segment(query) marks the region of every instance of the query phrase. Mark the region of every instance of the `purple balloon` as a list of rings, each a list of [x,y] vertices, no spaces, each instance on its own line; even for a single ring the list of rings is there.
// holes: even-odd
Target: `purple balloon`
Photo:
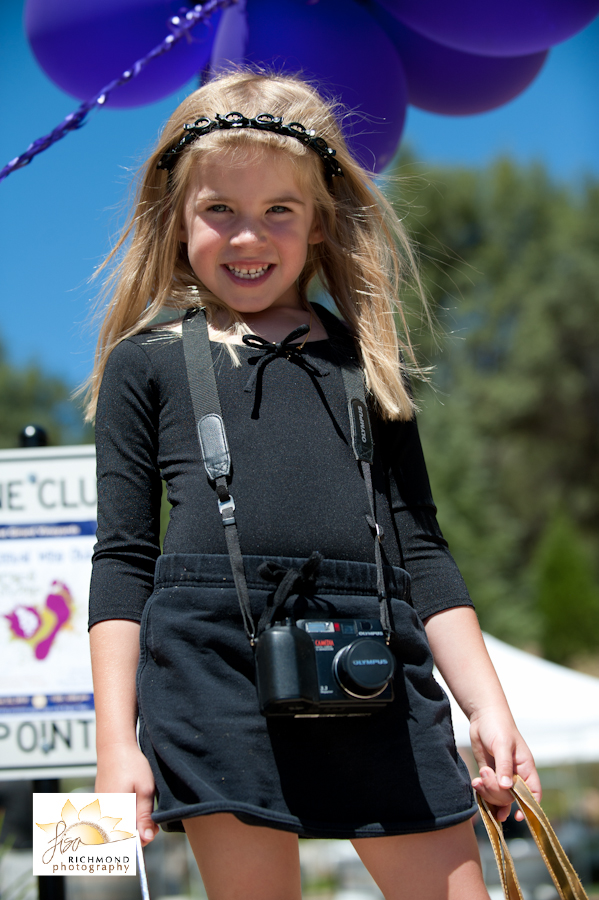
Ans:
[[[247,27],[232,10],[225,13],[211,65],[216,69],[230,61],[240,61],[239,53],[245,43],[245,61],[279,71],[297,73],[313,81],[326,93],[339,98],[352,112],[343,119],[344,132],[355,154],[367,168],[379,171],[392,160],[401,137],[407,101],[405,78],[397,51],[382,29],[360,4],[346,0],[329,0],[313,3],[297,0],[274,3],[270,0],[247,0]],[[227,18],[231,18],[229,35],[226,34]]]
[[[599,14],[599,0],[376,0],[406,25],[432,40],[458,50],[488,56],[514,56],[532,54],[564,41],[588,25]]]
[[[248,27],[246,5],[246,0],[238,0],[232,6],[223,10],[218,29],[213,43],[210,67],[211,72],[218,72],[223,65],[238,64],[243,64],[247,50],[248,40]]]
[[[91,99],[105,86],[162,42],[170,32],[167,21],[181,9],[181,0],[27,0],[25,11],[25,28],[36,59],[47,75],[63,90],[81,100]],[[184,37],[168,52],[150,62],[137,77],[112,92],[107,100],[107,106],[129,108],[153,102],[172,93],[203,69],[209,59],[215,32],[221,14],[217,13],[205,24],[200,24],[191,31],[191,42]]]
[[[461,52],[431,41],[415,32],[388,16],[387,33],[399,51],[406,76],[410,104],[431,112],[454,116],[475,114],[487,111],[507,103],[523,91],[537,75],[548,55],[547,51],[525,56],[509,57],[487,57]]]

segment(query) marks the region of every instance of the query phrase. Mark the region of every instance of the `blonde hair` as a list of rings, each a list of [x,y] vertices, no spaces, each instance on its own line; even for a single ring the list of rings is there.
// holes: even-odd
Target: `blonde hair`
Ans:
[[[335,116],[333,104],[325,101],[313,88],[299,78],[239,69],[217,77],[187,97],[168,119],[157,146],[142,170],[134,210],[121,238],[103,266],[120,257],[106,284],[111,296],[100,331],[93,372],[88,383],[87,419],[93,419],[99,390],[108,357],[119,342],[148,328],[166,308],[183,310],[204,305],[210,321],[217,310],[229,313],[231,325],[240,318],[199,282],[187,259],[186,246],[180,244],[179,231],[185,197],[194,165],[208,154],[281,151],[294,162],[300,187],[310,190],[323,236],[322,243],[309,246],[306,264],[297,284],[300,296],[305,299],[308,287],[317,277],[356,337],[368,388],[384,419],[410,419],[415,409],[405,378],[408,369],[419,372],[410,340],[400,290],[415,283],[426,310],[410,243],[401,222],[368,173],[350,154]],[[299,121],[334,148],[344,176],[325,180],[323,162],[314,151],[293,138],[249,128],[212,132],[190,144],[180,155],[170,176],[156,166],[163,154],[180,141],[185,123],[233,111],[252,117],[264,112],[283,117],[285,123]]]

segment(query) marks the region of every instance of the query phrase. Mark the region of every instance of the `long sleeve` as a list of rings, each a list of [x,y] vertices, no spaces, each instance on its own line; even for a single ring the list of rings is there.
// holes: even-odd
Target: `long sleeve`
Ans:
[[[155,561],[159,553],[159,527],[161,483],[157,460],[157,420],[155,391],[149,357],[139,345],[125,340],[111,353],[104,376],[98,403],[96,426],[98,495],[98,529],[93,561],[93,571],[90,594],[90,626],[103,619],[124,618],[139,621],[146,600],[152,590]]]
[[[449,550],[436,518],[436,507],[433,500],[416,421],[387,423],[383,427],[385,434],[385,453],[389,482],[389,495],[391,511],[405,567],[412,579],[412,601],[422,619],[442,610],[457,606],[473,605],[462,577]]]

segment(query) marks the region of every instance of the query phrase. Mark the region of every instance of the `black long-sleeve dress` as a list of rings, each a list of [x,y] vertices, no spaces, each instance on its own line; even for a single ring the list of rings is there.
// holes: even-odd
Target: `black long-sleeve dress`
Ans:
[[[245,821],[319,837],[371,836],[432,830],[459,823],[475,812],[468,774],[455,749],[447,700],[432,677],[432,659],[422,624],[427,615],[472,602],[439,530],[415,422],[373,422],[376,458],[373,475],[386,564],[396,589],[391,603],[397,660],[394,703],[370,716],[305,719],[261,717],[256,697],[252,650],[244,633],[215,495],[201,462],[180,334],[157,329],[122,342],[109,357],[97,411],[98,525],[90,599],[90,625],[116,617],[142,622],[138,687],[141,745],[153,768],[159,800],[155,820],[173,829],[187,816],[229,811]],[[212,344],[216,377],[233,463],[232,493],[255,619],[259,618],[272,587],[257,572],[264,557],[275,557],[284,567],[297,566],[317,550],[323,555],[313,600],[342,617],[377,617],[376,574],[367,492],[351,448],[349,422],[337,347],[330,341],[307,342],[301,353],[305,366],[281,356],[264,366],[253,387],[247,383],[263,352],[243,346],[238,348],[241,365],[235,367],[224,345]],[[172,507],[163,552],[159,560],[159,517],[163,478]],[[318,309],[328,331],[331,315]]]

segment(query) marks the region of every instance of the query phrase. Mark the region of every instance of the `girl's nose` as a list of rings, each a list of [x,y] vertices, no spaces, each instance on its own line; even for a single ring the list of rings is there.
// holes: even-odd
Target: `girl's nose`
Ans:
[[[231,244],[235,246],[255,245],[263,243],[266,238],[265,232],[260,223],[252,221],[243,223],[231,238]]]

